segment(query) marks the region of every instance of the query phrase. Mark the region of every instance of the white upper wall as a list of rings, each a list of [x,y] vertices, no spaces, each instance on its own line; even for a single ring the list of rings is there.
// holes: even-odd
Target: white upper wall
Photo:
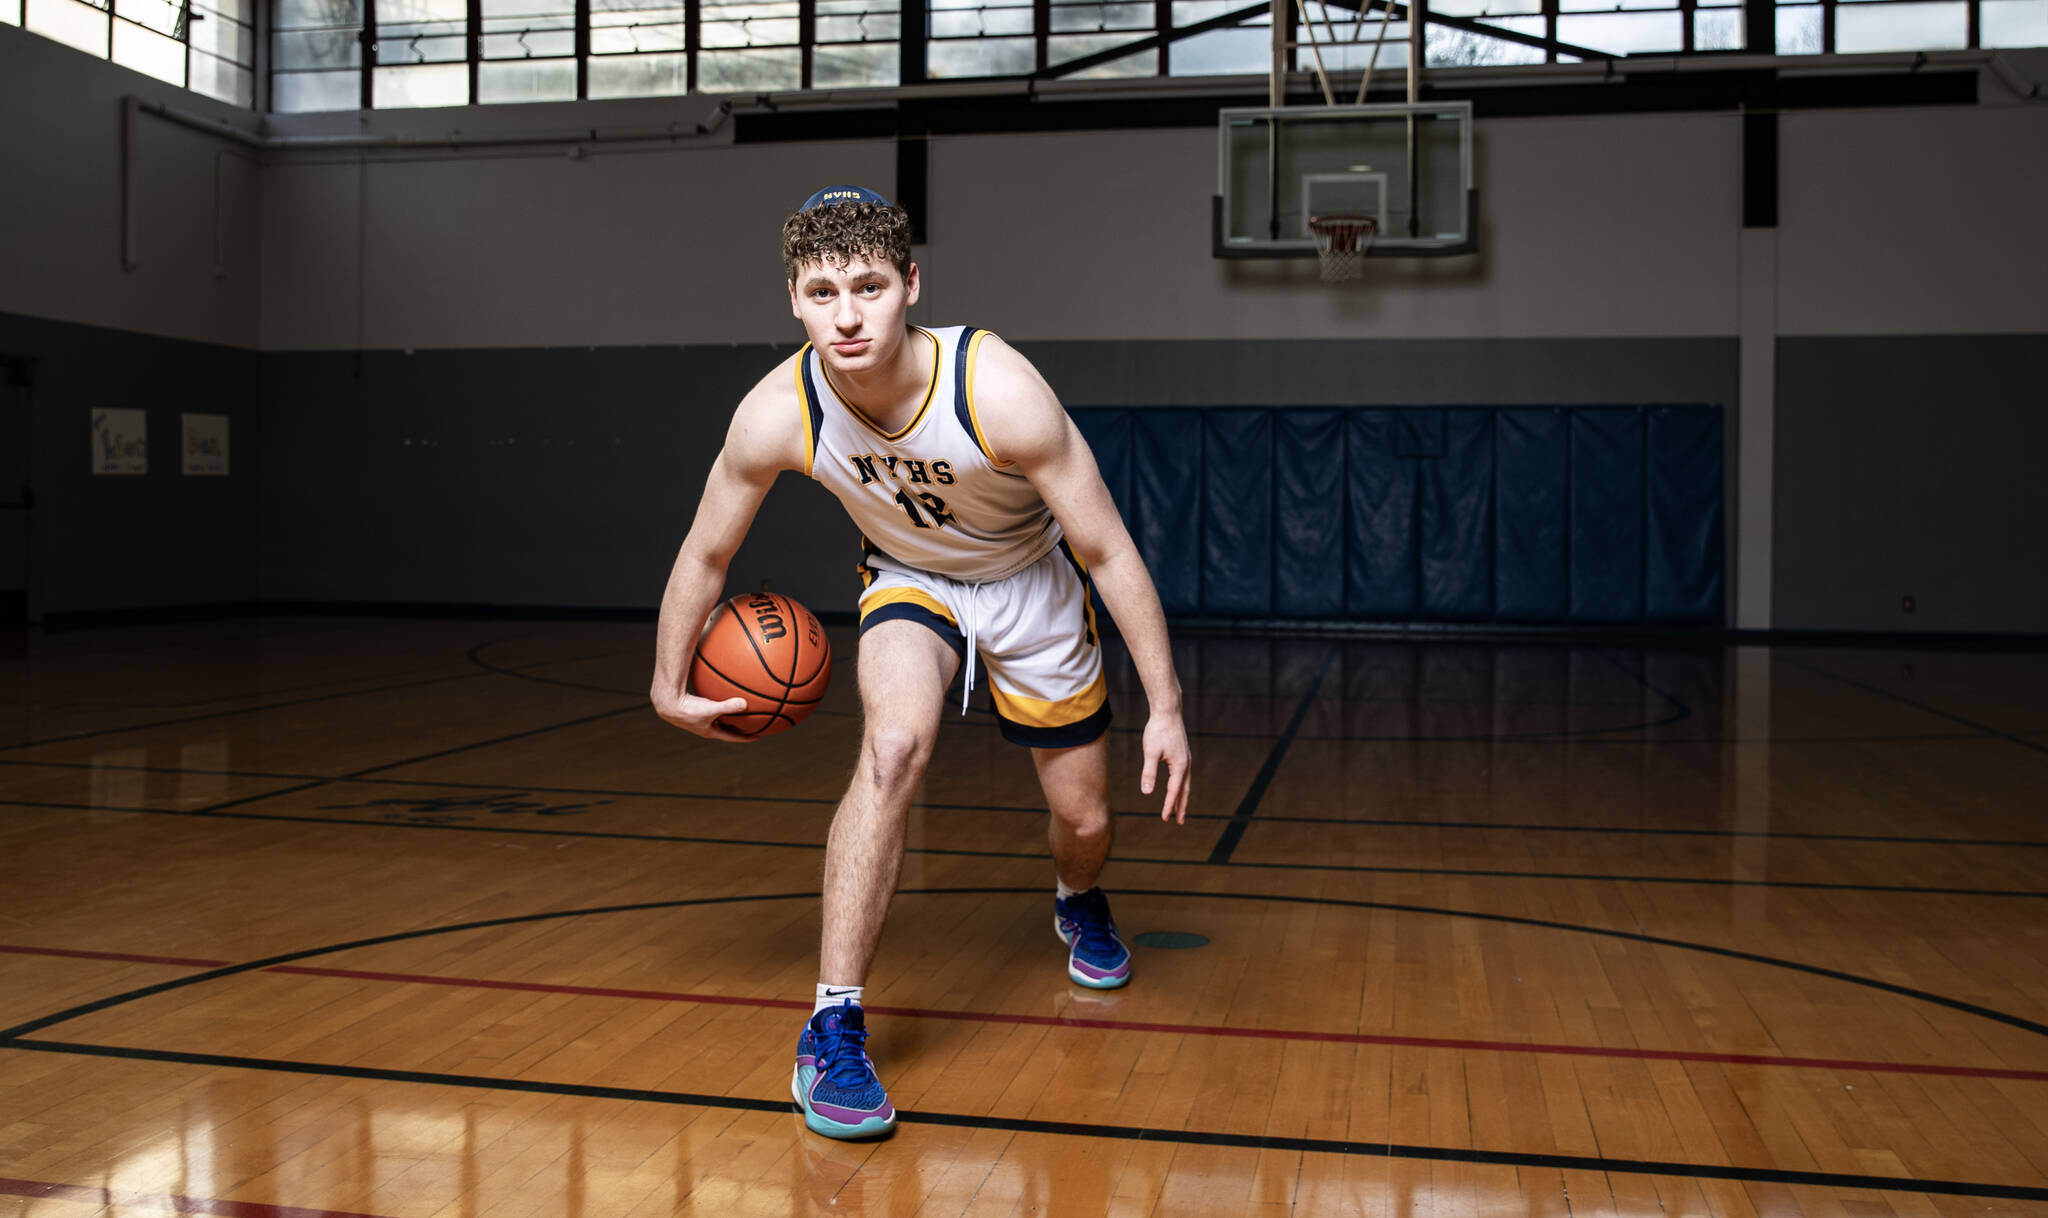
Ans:
[[[1314,262],[1221,262],[1210,255],[1217,149],[1215,130],[1061,133],[947,138],[933,141],[928,289],[940,310],[1020,339],[1439,337],[1721,336],[1736,330],[1739,121],[1723,115],[1482,120],[1474,133],[1474,179],[1480,191],[1480,251],[1475,257],[1369,261],[1363,284],[1331,289],[1317,282]]]
[[[255,127],[255,117],[11,27],[0,27],[0,110],[23,120],[0,126],[11,188],[0,192],[0,311],[269,350],[658,345],[796,340],[779,272],[778,222],[816,186],[845,180],[895,190],[895,142],[872,139],[733,145],[732,127],[672,144],[526,147],[479,151],[272,152],[260,172],[226,142],[146,116],[139,126],[138,270],[120,268],[120,98],[130,93]],[[1313,263],[1218,262],[1208,252],[1216,151],[1213,129],[934,136],[930,145],[928,243],[915,251],[928,279],[919,321],[971,320],[1018,339],[1729,337],[1739,332],[1740,118],[1719,113],[1481,120],[1475,141],[1482,252],[1466,259],[1371,261],[1363,284],[1333,290],[1315,282]],[[1988,104],[1981,107],[1790,112],[1783,117],[1776,295],[1780,334],[2048,332],[2048,299],[2038,289],[2048,238],[2036,216],[2048,185],[2048,107]],[[661,125],[689,131],[711,111],[707,98],[271,118],[284,134]]]
[[[1724,115],[1497,121],[1481,124],[1475,144],[1484,251],[1476,258],[1370,264],[1365,286],[1334,292],[1316,283],[1313,263],[1224,263],[1208,254],[1216,143],[1210,130],[1085,132],[933,138],[930,152],[929,243],[915,251],[927,280],[919,320],[969,319],[1019,339],[1732,335],[1736,325],[1737,120]],[[267,349],[609,345],[791,340],[798,334],[783,297],[777,249],[780,220],[816,186],[848,180],[894,191],[894,143],[884,140],[734,146],[716,141],[641,151],[599,150],[574,160],[557,150],[366,161],[309,155],[268,171],[263,346]],[[356,231],[367,234],[357,303]]]
[[[259,298],[257,259],[261,174],[244,153],[225,141],[144,115],[138,121],[136,200],[137,269],[123,270],[121,241],[121,98],[132,94],[253,129],[255,116],[14,27],[0,25],[0,163],[5,166],[0,198],[0,311],[239,347],[256,345]],[[216,266],[216,225],[222,237]]]
[[[281,160],[268,171],[262,346],[267,349],[522,347],[715,343],[798,339],[780,269],[780,221],[820,184],[851,179],[893,188],[894,144],[867,141],[812,145],[693,146],[595,150],[573,160],[559,148],[430,158]]]
[[[1786,189],[1780,206],[1779,333],[1790,335],[2048,333],[2048,136],[2048,104],[1953,109],[1792,113],[1782,121],[1781,148]]]

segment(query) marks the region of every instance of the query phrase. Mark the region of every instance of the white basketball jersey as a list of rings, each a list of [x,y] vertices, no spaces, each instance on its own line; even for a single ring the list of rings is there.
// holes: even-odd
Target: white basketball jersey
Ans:
[[[972,383],[980,343],[988,332],[968,327],[912,328],[908,342],[933,344],[933,378],[918,412],[899,432],[887,433],[838,396],[815,349],[807,344],[797,360],[796,375],[806,431],[807,474],[833,491],[862,532],[867,549],[909,566],[962,580],[997,580],[1029,567],[1059,543],[1063,533],[1037,491],[1012,462],[998,462],[990,455],[976,417]]]

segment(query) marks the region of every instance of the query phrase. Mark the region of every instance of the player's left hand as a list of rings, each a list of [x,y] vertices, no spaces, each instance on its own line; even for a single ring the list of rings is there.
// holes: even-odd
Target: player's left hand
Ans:
[[[1186,731],[1180,715],[1153,713],[1143,733],[1144,765],[1141,781],[1141,791],[1148,796],[1154,792],[1159,763],[1164,762],[1168,771],[1165,799],[1162,808],[1162,820],[1184,824],[1189,793],[1190,752]]]

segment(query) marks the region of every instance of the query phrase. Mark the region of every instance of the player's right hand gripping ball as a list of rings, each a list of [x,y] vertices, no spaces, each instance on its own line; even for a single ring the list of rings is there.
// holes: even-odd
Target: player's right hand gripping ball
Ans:
[[[746,698],[748,709],[719,717],[716,723],[744,736],[766,736],[787,730],[803,720],[820,704],[829,684],[831,669],[830,644],[820,623],[809,610],[791,598],[773,592],[735,595],[715,609],[698,643],[687,682],[692,693],[713,701]]]

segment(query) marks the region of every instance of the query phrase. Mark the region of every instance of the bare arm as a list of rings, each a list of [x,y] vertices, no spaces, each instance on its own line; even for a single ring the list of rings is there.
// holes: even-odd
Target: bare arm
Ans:
[[[1190,751],[1182,718],[1181,688],[1173,664],[1164,615],[1153,583],[1102,479],[1090,449],[1036,369],[1016,351],[992,335],[983,341],[976,372],[975,396],[989,407],[978,415],[991,450],[1001,459],[1016,462],[1059,520],[1068,542],[1087,568],[1127,643],[1148,699],[1141,791],[1153,793],[1158,765],[1164,761],[1169,771],[1161,818],[1184,823],[1189,792]]]
[[[704,737],[736,742],[748,739],[714,723],[717,716],[745,709],[744,699],[713,702],[687,692],[686,681],[694,649],[707,617],[719,601],[730,562],[746,534],[767,491],[781,469],[803,469],[804,439],[791,375],[786,361],[752,390],[736,410],[723,447],[710,472],[690,530],[673,565],[663,597],[657,633],[657,650],[650,698],[661,719]]]

